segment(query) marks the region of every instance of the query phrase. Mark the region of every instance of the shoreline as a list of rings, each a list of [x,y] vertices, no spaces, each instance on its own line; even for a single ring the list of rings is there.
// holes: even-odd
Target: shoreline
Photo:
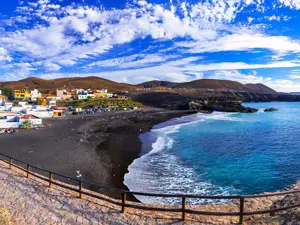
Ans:
[[[128,111],[112,112],[82,116],[68,116],[64,118],[44,120],[45,128],[22,131],[11,135],[0,135],[0,140],[1,152],[41,168],[76,178],[76,171],[79,170],[82,175],[81,179],[94,183],[105,186],[128,190],[128,189],[123,183],[125,174],[128,172],[128,166],[139,156],[142,149],[142,143],[139,137],[140,134],[150,131],[154,125],[164,122],[174,118],[196,113],[196,111],[173,111],[162,109],[151,108],[137,111]],[[110,197],[121,198],[114,193],[99,191],[102,193],[108,194]],[[132,195],[131,200],[137,200]]]
[[[144,113],[142,111],[140,115],[135,115],[125,119],[129,120],[122,124],[114,124],[108,127],[107,131],[110,134],[106,140],[96,147],[97,154],[101,157],[106,154],[111,161],[111,165],[116,165],[111,168],[111,172],[112,176],[108,186],[115,187],[115,188],[129,190],[127,186],[124,183],[124,178],[126,173],[128,173],[128,167],[132,164],[134,160],[140,157],[142,152],[142,140],[140,139],[140,135],[149,132],[156,125],[166,122],[175,118],[179,118],[183,116],[190,115],[196,113],[195,111],[179,111],[157,110]],[[138,201],[134,196],[130,195],[129,194],[128,199]],[[113,197],[119,198],[121,196],[116,196],[112,193],[106,193]],[[124,122],[123,119],[120,120]]]

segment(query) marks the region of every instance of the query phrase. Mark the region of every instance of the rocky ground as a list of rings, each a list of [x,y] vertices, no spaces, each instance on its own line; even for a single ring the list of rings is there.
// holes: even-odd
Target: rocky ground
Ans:
[[[220,217],[188,215],[185,222],[180,221],[181,214],[164,212],[150,212],[132,209],[127,209],[125,214],[120,212],[120,207],[100,200],[92,199],[84,195],[82,200],[78,198],[78,194],[55,186],[51,188],[44,182],[30,177],[28,180],[23,173],[16,169],[9,170],[6,164],[0,161],[0,224],[5,225],[18,224],[16,225],[29,224],[237,224],[239,218],[233,217]],[[244,203],[246,211],[253,211],[266,209],[286,206],[300,203],[300,194],[292,194],[284,197],[272,197],[248,200]],[[245,217],[245,224],[300,224],[300,208],[274,214],[275,216],[270,215]],[[232,212],[237,211],[239,206],[237,202],[216,205],[192,206],[186,207],[198,210],[209,211]],[[300,189],[300,182],[298,182],[285,190]]]

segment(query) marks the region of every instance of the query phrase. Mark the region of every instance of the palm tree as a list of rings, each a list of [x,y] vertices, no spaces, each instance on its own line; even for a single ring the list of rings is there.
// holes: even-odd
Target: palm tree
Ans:
[[[31,128],[31,124],[30,120],[27,120],[23,121],[23,127],[24,129],[28,129]]]

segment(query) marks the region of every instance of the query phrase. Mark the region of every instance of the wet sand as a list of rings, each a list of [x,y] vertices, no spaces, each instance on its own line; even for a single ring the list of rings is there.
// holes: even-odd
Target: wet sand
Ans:
[[[140,155],[142,143],[138,137],[142,132],[148,132],[154,125],[168,120],[173,118],[195,113],[195,111],[168,111],[161,109],[146,109],[146,110],[127,112],[112,112],[83,116],[68,116],[64,118],[43,120],[45,128],[37,130],[21,130],[17,133],[0,135],[0,152],[36,166],[45,169],[76,178],[76,171],[79,170],[82,175],[81,179],[102,185],[123,189],[128,189],[123,183],[124,175],[128,172],[127,167]],[[108,192],[106,193],[113,197],[120,197],[119,194]]]

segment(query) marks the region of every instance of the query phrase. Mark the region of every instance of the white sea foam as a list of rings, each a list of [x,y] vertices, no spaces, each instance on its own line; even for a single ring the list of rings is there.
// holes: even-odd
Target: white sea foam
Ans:
[[[200,194],[204,195],[219,194],[229,194],[233,192],[238,192],[232,187],[219,187],[214,185],[208,181],[203,181],[198,173],[194,169],[182,164],[178,158],[169,151],[173,147],[174,141],[171,137],[171,134],[178,132],[181,127],[196,123],[210,119],[215,120],[221,120],[240,121],[236,118],[230,117],[231,113],[221,113],[208,114],[196,114],[198,115],[184,117],[176,121],[178,124],[169,125],[165,127],[152,129],[151,132],[157,137],[156,141],[152,144],[152,148],[150,152],[135,160],[128,168],[129,172],[124,176],[124,184],[132,191],[154,193],[166,193],[170,194],[181,193]],[[167,198],[159,198],[143,196],[136,196],[136,198],[145,203],[166,203],[171,204],[176,203],[180,203],[181,199]],[[194,199],[189,201],[190,204],[194,204],[205,203],[205,201],[203,200]]]

